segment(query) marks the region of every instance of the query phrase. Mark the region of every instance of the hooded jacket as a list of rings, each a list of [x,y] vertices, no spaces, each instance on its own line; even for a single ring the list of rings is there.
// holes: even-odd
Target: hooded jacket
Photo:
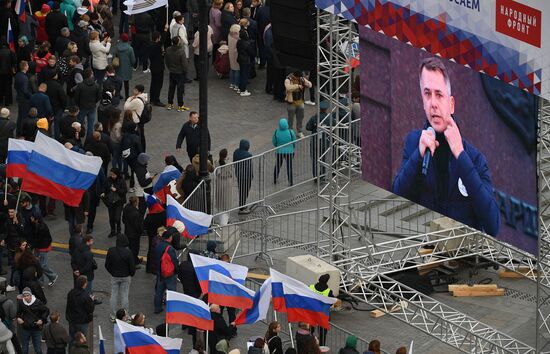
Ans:
[[[116,242],[116,246],[108,249],[107,255],[105,261],[105,267],[106,269],[112,277],[126,277],[135,275],[135,268],[134,257],[130,249],[128,248],[129,244],[128,238],[123,234],[118,234]]]
[[[81,110],[95,109],[97,103],[101,98],[101,91],[99,86],[95,81],[93,77],[86,79],[82,82],[76,86],[74,97],[74,100]]]
[[[82,242],[76,246],[74,253],[71,258],[71,266],[74,271],[80,271],[80,275],[84,275],[90,280],[94,280],[94,270],[97,269],[97,265],[93,257],[90,247],[84,242]]]
[[[100,42],[99,40],[89,41],[90,50],[93,57],[92,65],[94,69],[101,70],[105,70],[106,66],[108,65],[107,56],[109,53],[111,46],[111,42]]]
[[[126,236],[130,239],[139,239],[143,231],[143,218],[139,211],[139,209],[135,207],[130,203],[127,203],[124,207],[122,215],[122,221],[125,227],[124,231]]]
[[[187,72],[188,68],[187,60],[182,45],[173,45],[166,49],[164,59],[166,67],[170,73],[178,74],[182,74]]]
[[[67,19],[72,19],[76,10],[76,8],[72,0],[63,0],[60,5],[60,12],[65,15]],[[73,31],[74,27],[72,20],[68,20],[70,21],[67,21],[67,26],[71,32]]]
[[[279,121],[279,128],[275,130],[273,134],[272,139],[273,146],[278,147],[276,154],[293,154],[295,149],[294,144],[290,144],[280,148],[280,146],[287,144],[296,140],[296,136],[293,130],[289,129],[288,122],[286,118],[281,118]]]
[[[38,299],[32,294],[31,301],[27,304],[23,299],[18,301],[17,318],[20,318],[25,322],[21,325],[24,330],[40,330],[42,326],[47,323],[47,319],[49,314],[49,309]],[[42,320],[43,325],[38,325],[35,323],[39,320]]]
[[[128,81],[132,79],[132,75],[133,71],[132,68],[136,61],[135,55],[133,49],[128,42],[119,42],[117,45],[117,54],[119,58],[120,62],[120,66],[116,70],[117,75],[124,81]]]

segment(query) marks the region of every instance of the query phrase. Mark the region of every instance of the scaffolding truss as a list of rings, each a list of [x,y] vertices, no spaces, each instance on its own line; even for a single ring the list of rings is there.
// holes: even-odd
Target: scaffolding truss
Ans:
[[[538,163],[539,203],[539,233],[537,275],[537,296],[536,347],[538,353],[550,353],[550,291],[547,278],[548,264],[550,261],[550,155],[550,102],[541,98],[540,103]]]
[[[351,73],[344,43],[351,44],[355,33],[351,22],[319,9],[318,14],[318,102],[325,99],[330,105],[329,114],[333,119],[318,119],[318,147],[322,147],[322,139],[328,139],[329,148],[318,151],[317,175],[326,174],[327,184],[318,183],[318,211],[323,203],[329,204],[329,218],[323,219],[318,214],[317,253],[321,257],[339,268],[342,277],[341,290],[357,299],[373,306],[462,352],[469,353],[530,353],[550,352],[550,143],[550,106],[546,103],[541,104],[541,124],[539,145],[540,226],[539,257],[534,256],[468,227],[462,227],[403,238],[377,244],[365,239],[366,245],[354,248],[342,234],[352,230],[349,210],[346,206],[349,202],[349,187],[354,173],[361,170],[351,161],[360,157],[360,149],[351,142],[352,130],[350,104],[340,99],[340,92],[350,93]],[[537,283],[537,332],[536,349],[479,321],[398,282],[387,275],[394,272],[471,256],[478,256],[505,268],[518,273]],[[319,241],[328,241],[330,248],[319,248]],[[423,252],[428,247],[434,247],[431,253]]]

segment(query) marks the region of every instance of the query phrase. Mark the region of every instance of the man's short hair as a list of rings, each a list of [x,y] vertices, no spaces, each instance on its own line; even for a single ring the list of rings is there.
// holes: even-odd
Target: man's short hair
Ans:
[[[66,36],[66,35],[70,34],[70,31],[68,27],[64,27],[62,28],[61,28],[60,32],[62,36]]]
[[[69,60],[71,62],[75,62],[73,63],[79,64],[81,61],[79,57],[75,55],[71,56]]]
[[[86,69],[85,71],[84,69],[83,75],[84,79],[87,79],[92,77],[93,75],[93,70],[91,69]]]
[[[194,111],[190,111],[189,116],[190,117],[196,114],[198,115],[198,112]]]
[[[245,17],[250,17],[251,15],[251,9],[248,7],[242,9],[242,16]]]
[[[82,275],[81,275],[76,279],[75,286],[77,288],[84,288],[84,287],[87,282],[88,281],[86,276]]]
[[[159,31],[155,31],[151,36],[151,38],[154,42],[155,41],[160,38],[160,33]]]
[[[74,114],[78,112],[79,112],[79,107],[75,105],[71,106],[69,106],[68,109],[69,113],[73,113]]]
[[[183,18],[183,16],[181,14],[176,16],[175,15],[174,19],[176,22],[180,22]]]
[[[89,241],[93,240],[93,236],[91,235],[87,235],[83,237],[83,241],[84,243],[88,243]]]
[[[144,85],[140,84],[136,84],[138,85],[135,85],[135,89],[141,93],[142,93],[146,90],[145,89]]]
[[[451,96],[451,88],[450,79],[446,68],[443,62],[440,58],[436,57],[432,57],[422,60],[419,69],[419,79],[420,81],[423,69],[430,71],[435,71],[439,72],[443,75],[448,92],[448,95]],[[422,91],[422,86],[421,89]]]
[[[24,67],[29,65],[29,63],[27,61],[23,60],[22,60],[19,65],[19,69],[22,70],[23,70]]]

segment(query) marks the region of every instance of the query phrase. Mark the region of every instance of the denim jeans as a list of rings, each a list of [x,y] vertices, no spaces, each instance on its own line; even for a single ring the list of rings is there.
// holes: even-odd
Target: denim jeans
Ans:
[[[48,261],[48,252],[41,252],[37,251],[36,254],[37,258],[38,258],[43,271],[43,274],[42,281],[44,284],[46,276],[49,280],[49,281],[53,281],[57,276],[57,272],[56,274],[49,266]]]
[[[87,283],[87,288],[86,286],[85,291],[88,295],[92,295],[93,291],[93,280],[88,280]]]
[[[160,312],[163,310],[162,303],[163,297],[166,290],[170,290],[175,291],[177,290],[176,275],[174,275],[168,278],[163,278],[159,275],[157,275],[156,285],[155,290],[154,302],[155,312]]]
[[[129,306],[129,300],[128,300],[131,281],[131,276],[125,277],[111,277],[111,299],[110,297],[111,314],[115,315],[119,308],[123,308],[128,310]],[[120,301],[120,306],[118,305]]]
[[[242,92],[246,91],[250,75],[251,65],[249,64],[240,64],[240,73],[239,82],[238,87],[239,85],[239,90]]]
[[[77,118],[78,122],[85,126],[86,123],[86,138],[87,138],[92,135],[93,131],[94,131],[94,127],[96,116],[96,108],[94,107],[95,108],[85,109],[81,108]],[[87,118],[85,123],[84,124],[84,120],[85,116]]]
[[[240,72],[239,70],[230,70],[229,81],[230,79],[230,84],[232,84],[235,86],[239,86]]]
[[[32,343],[36,354],[42,354],[41,346],[41,342],[42,334],[41,330],[28,330],[21,328],[21,334],[23,354],[28,354],[29,350],[29,343],[32,338]]]

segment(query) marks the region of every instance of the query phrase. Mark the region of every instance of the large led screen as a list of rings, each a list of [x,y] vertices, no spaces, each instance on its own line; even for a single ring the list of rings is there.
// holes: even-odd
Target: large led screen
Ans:
[[[360,31],[361,68],[362,160],[363,178],[367,181],[534,254],[537,248],[537,198],[536,147],[538,104],[535,96],[505,83],[363,27],[359,25]]]

